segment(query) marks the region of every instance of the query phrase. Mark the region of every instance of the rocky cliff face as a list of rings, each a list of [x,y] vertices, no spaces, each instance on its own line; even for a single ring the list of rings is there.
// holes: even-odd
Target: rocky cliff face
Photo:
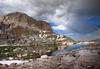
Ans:
[[[10,13],[6,15],[2,16],[0,16],[0,40],[2,45],[4,41],[9,43],[10,41],[12,43],[20,40],[24,38],[24,37],[27,38],[25,37],[29,38],[29,36],[34,37],[38,36],[37,37],[40,35],[39,34],[45,33],[43,32],[47,33],[47,35],[52,33],[52,29],[51,28],[48,24],[47,22],[43,21],[38,21],[34,19],[31,17],[30,17],[27,15],[23,13],[19,12],[13,12],[15,13]]]
[[[34,19],[31,17],[30,17],[27,15],[23,13],[19,12],[15,12],[13,13],[9,13],[8,15],[2,16],[0,18],[0,23],[2,23],[8,25],[8,24],[13,25],[13,27],[19,26],[26,27],[35,28],[46,31],[50,31],[51,33],[52,30],[50,26],[49,26],[47,22],[43,21],[38,21]]]

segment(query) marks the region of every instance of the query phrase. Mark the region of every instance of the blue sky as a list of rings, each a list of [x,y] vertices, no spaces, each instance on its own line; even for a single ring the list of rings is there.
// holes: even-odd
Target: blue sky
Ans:
[[[72,38],[75,40],[79,41],[90,40],[99,39],[100,37],[100,6],[99,8],[100,4],[100,0],[0,0],[0,15],[5,15],[5,14],[18,11],[19,12],[23,12],[27,14],[35,19],[40,20],[44,20],[48,22],[51,26],[54,32],[59,33],[57,34],[62,34]]]
[[[81,37],[83,40],[87,40],[90,39],[91,40],[93,38],[93,39],[96,39],[99,38],[99,35],[100,35],[99,31],[100,32],[100,17],[86,17],[79,20],[77,21],[76,21],[77,23],[75,23],[73,22],[73,24],[71,25],[66,26],[68,29],[67,30],[65,29],[65,30],[62,30],[62,29],[54,29],[54,32],[58,33],[58,34],[63,34],[68,36],[74,39],[80,40]],[[50,24],[51,26],[55,26],[56,28],[57,24],[55,22],[53,23],[53,22],[50,22]],[[87,37],[87,35],[90,35],[89,38]],[[87,38],[84,37],[83,36],[86,36]],[[79,38],[77,38],[78,36]],[[96,37],[98,37],[96,38]],[[59,26],[59,25],[58,25]],[[98,32],[97,31],[98,31]],[[95,35],[94,35],[95,34]],[[98,35],[99,34],[99,35]],[[98,36],[97,35],[98,35]],[[96,37],[95,36],[96,36]],[[94,38],[93,37],[94,37]],[[84,39],[83,38],[84,38]],[[88,39],[87,39],[88,38]]]

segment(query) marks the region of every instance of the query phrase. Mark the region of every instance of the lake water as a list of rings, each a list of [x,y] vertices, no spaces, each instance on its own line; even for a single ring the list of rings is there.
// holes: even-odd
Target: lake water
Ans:
[[[77,49],[83,48],[85,46],[82,44],[76,44],[72,45],[68,47],[64,48],[64,51],[71,51]]]
[[[52,53],[52,56],[59,56],[65,54],[67,52],[71,51],[82,48],[85,46],[82,44],[75,44],[68,47],[65,47],[64,50],[59,50]]]

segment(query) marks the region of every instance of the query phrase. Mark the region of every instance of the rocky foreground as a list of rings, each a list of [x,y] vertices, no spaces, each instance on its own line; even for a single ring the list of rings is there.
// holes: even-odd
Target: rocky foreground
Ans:
[[[81,49],[69,52],[66,52],[64,55],[60,56],[48,56],[44,55],[40,57],[42,58],[39,58],[32,60],[31,61],[20,65],[16,64],[14,64],[14,63],[9,66],[6,65],[6,68],[0,68],[1,69],[100,69],[100,61],[99,63],[100,59],[100,46],[94,45],[95,46],[90,45],[89,46]],[[5,65],[0,65],[2,67]]]

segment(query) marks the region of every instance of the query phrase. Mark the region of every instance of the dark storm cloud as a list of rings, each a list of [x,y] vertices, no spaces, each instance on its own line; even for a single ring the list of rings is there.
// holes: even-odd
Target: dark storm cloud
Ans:
[[[58,10],[61,6],[65,8],[62,9],[65,9],[65,11],[68,6],[67,4],[69,0],[3,0],[5,1],[1,0],[0,1],[0,8],[2,11],[2,13],[7,14],[5,12],[9,11],[7,12],[19,11],[24,12],[32,16],[32,17],[36,17],[39,18],[37,17],[42,16],[46,14],[50,15],[54,15],[57,8]],[[32,12],[31,13],[31,14],[28,13]],[[5,6],[8,5],[7,7]],[[2,10],[5,9],[7,10]]]
[[[66,10],[68,6],[69,8],[68,2],[71,0],[31,0],[31,3],[34,4],[35,7],[39,9],[37,11],[38,15],[37,13],[36,17],[40,17],[46,15],[50,15],[54,16],[56,13],[57,8],[58,9],[64,9],[64,11],[62,10],[63,13],[65,10],[68,11]],[[63,15],[65,15],[64,13]],[[65,8],[63,8],[63,7],[64,7]]]
[[[98,17],[100,16],[100,6],[99,8],[100,4],[100,0],[74,0],[69,11],[70,14],[72,14],[74,15],[69,18],[72,18],[69,25],[67,26],[71,29],[75,31],[73,32],[84,34],[93,32],[99,29],[100,29],[100,27],[99,27],[95,25],[93,26],[91,23],[93,22],[88,23],[90,19],[90,18],[95,17],[93,18]],[[97,21],[95,20],[94,20],[95,23]],[[92,18],[91,21],[94,21],[93,20]],[[86,19],[88,20],[83,20]],[[78,29],[79,28],[81,29]]]
[[[78,1],[74,1],[73,8],[71,10],[72,12],[79,16],[96,16],[100,15],[100,0],[76,0]]]
[[[27,13],[32,12],[28,15],[34,16],[32,17],[36,16],[38,18],[40,16],[42,16],[46,14],[47,15],[54,15],[56,14],[56,10],[62,10],[61,12],[63,13],[57,16],[63,17],[62,16],[68,17],[70,15],[74,15],[75,17],[78,16],[76,17],[89,16],[96,16],[100,15],[100,6],[99,8],[100,4],[100,0],[0,0],[0,12],[4,13],[8,11],[8,12],[13,11],[21,11]]]

